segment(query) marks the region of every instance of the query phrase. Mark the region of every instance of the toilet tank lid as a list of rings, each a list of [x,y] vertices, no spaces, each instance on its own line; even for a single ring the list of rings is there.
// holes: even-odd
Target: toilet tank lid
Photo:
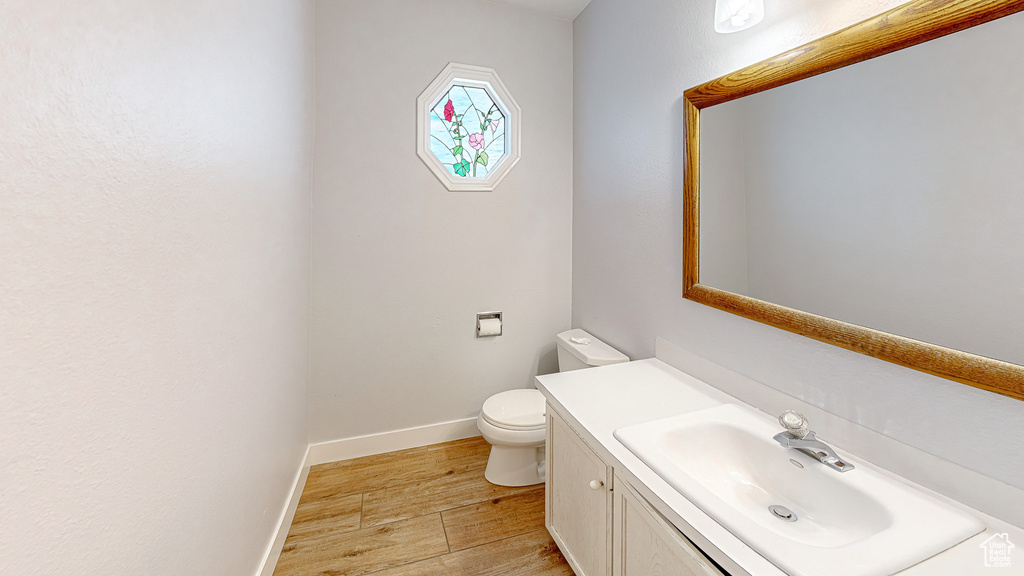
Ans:
[[[556,343],[590,366],[602,366],[630,361],[628,357],[585,331],[581,329],[573,329],[557,334]],[[580,344],[572,339],[585,342],[587,338],[590,344]]]

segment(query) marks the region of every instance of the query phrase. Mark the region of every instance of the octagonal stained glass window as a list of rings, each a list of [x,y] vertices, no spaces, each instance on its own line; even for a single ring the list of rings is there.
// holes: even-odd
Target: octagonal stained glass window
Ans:
[[[450,64],[420,96],[418,103],[418,152],[422,160],[450,190],[493,190],[519,159],[519,109],[493,69]]]

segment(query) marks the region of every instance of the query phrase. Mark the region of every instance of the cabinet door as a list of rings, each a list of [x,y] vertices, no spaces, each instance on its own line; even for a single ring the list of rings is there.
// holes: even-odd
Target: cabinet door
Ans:
[[[702,553],[624,482],[616,481],[615,506],[615,536],[614,541],[615,557],[614,576],[724,576]]]
[[[549,406],[547,426],[547,460],[546,525],[557,545],[570,564],[577,576],[609,576],[611,563],[611,514],[612,510],[611,489],[611,470],[579,437],[561,418],[554,414]]]

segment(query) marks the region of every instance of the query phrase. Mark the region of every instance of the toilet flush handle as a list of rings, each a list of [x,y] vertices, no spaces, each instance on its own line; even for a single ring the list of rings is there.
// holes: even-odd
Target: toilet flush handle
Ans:
[[[589,484],[590,488],[594,490],[599,490],[604,486],[604,482],[602,481],[596,480],[592,480]]]

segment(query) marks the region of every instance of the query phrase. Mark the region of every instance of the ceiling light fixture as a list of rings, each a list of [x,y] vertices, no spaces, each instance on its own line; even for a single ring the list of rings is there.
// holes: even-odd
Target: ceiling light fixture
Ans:
[[[732,33],[752,27],[761,21],[764,16],[764,9],[763,0],[716,0],[715,19],[715,31],[721,33]]]

